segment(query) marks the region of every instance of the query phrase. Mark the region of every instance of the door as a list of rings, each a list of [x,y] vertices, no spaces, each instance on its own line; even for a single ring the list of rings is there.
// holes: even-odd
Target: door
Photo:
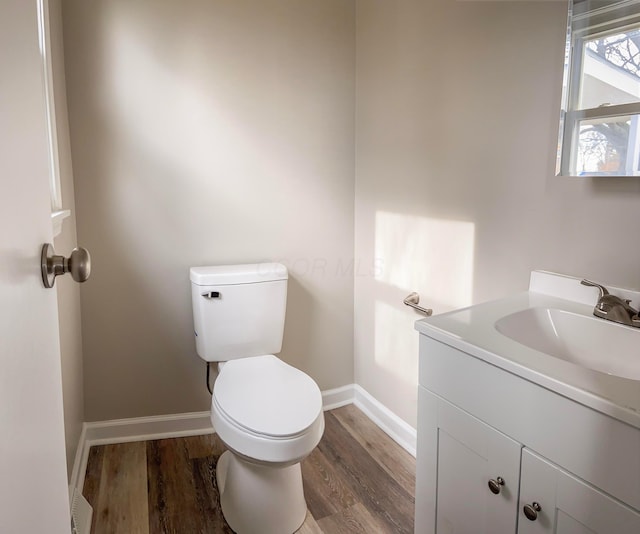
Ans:
[[[416,496],[416,533],[423,534],[516,534],[521,444],[513,440],[460,409],[419,387],[419,427],[427,426],[427,436],[422,429],[419,434],[418,453],[418,476]],[[427,456],[434,468],[423,468],[424,460],[421,456]],[[425,472],[429,480],[424,482]]]
[[[524,449],[522,459],[520,511],[518,534],[638,534],[640,530],[640,514],[579,479],[562,470],[529,450]],[[524,506],[530,507],[525,515]]]
[[[47,136],[42,63],[39,48],[36,0],[4,0],[0,5],[0,420],[0,532],[23,534],[68,534],[70,530],[69,505],[66,471],[56,290],[45,289],[40,278],[39,260],[41,244],[52,241]]]

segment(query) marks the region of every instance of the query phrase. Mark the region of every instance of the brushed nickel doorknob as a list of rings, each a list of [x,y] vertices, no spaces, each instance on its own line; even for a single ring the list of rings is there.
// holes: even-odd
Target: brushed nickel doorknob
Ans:
[[[43,244],[41,255],[41,272],[44,285],[47,288],[53,288],[56,276],[69,272],[74,280],[80,283],[84,282],[89,278],[91,271],[91,261],[89,252],[85,248],[78,247],[73,250],[69,258],[60,255],[56,255],[53,246],[49,243]]]

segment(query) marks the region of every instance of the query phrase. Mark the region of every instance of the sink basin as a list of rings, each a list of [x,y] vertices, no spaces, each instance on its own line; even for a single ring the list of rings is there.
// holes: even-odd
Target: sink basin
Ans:
[[[510,314],[496,321],[495,326],[498,332],[525,346],[552,356],[590,369],[624,378],[640,380],[640,330],[593,317],[586,316],[558,309],[535,307]]]

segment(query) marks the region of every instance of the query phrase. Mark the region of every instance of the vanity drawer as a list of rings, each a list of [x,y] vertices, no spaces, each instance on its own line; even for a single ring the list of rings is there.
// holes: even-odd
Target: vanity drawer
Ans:
[[[635,508],[640,510],[640,430],[531,382],[422,334],[420,340],[419,383],[428,390],[443,398],[586,481]]]

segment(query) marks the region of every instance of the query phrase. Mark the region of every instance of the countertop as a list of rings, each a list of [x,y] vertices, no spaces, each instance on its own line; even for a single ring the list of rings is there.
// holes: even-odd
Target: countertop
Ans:
[[[497,320],[510,314],[533,307],[556,308],[591,317],[594,306],[530,290],[513,296],[430,317],[416,322],[415,328],[422,334],[453,347],[582,404],[640,429],[640,381],[615,376],[583,367],[529,348],[498,332],[494,326]],[[640,361],[640,346],[638,346],[638,357]]]

